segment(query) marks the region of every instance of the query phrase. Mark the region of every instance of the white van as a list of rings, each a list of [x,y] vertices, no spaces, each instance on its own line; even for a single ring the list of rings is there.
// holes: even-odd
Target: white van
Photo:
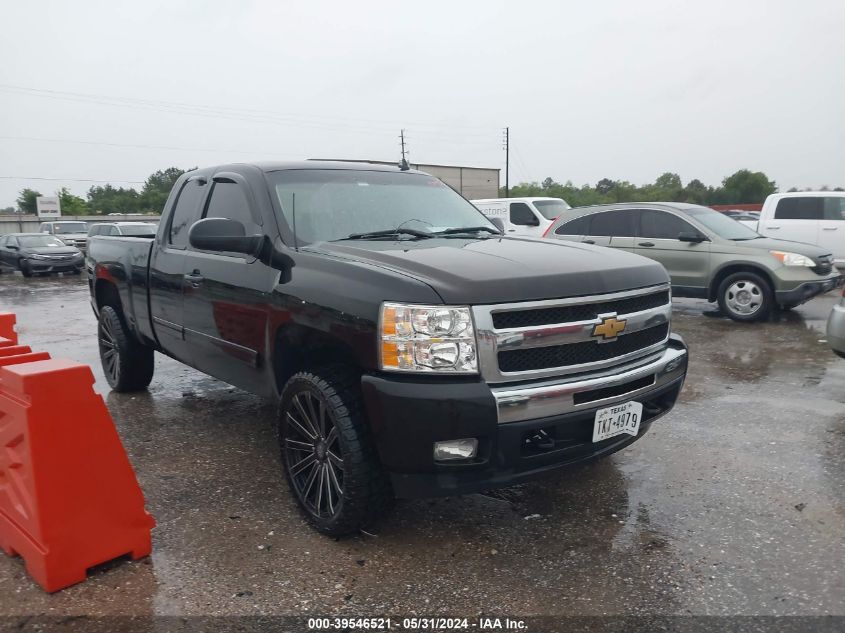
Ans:
[[[538,197],[525,197],[519,198],[481,199],[471,201],[483,214],[492,220],[500,220],[506,233],[537,237],[542,237],[545,232],[562,212],[572,207],[560,198]]]
[[[834,255],[834,264],[839,268],[845,267],[845,192],[826,191],[824,192],[794,192],[774,194],[767,197],[760,214],[760,218],[756,231],[764,236],[814,244],[824,248]]]

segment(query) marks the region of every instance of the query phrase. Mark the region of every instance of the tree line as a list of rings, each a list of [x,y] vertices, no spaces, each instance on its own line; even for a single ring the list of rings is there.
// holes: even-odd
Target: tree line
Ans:
[[[707,206],[723,204],[747,204],[762,203],[768,195],[777,192],[777,184],[763,173],[742,169],[723,179],[720,186],[708,186],[696,178],[684,184],[678,174],[667,172],[658,177],[655,182],[639,186],[629,182],[605,178],[592,185],[575,186],[570,180],[561,185],[549,177],[541,182],[522,183],[510,188],[510,197],[546,196],[565,199],[571,206],[580,206],[621,202],[658,201],[688,202]],[[843,191],[843,187],[836,187],[833,191]],[[500,195],[504,196],[504,189],[500,189]],[[788,191],[798,191],[793,188]],[[821,189],[828,190],[828,186]]]
[[[55,193],[59,197],[62,215],[105,215],[111,213],[136,214],[160,214],[172,187],[175,182],[186,170],[174,167],[154,172],[148,177],[139,191],[133,188],[115,187],[110,184],[91,186],[84,198],[74,195],[65,186]],[[18,207],[23,213],[36,214],[36,198],[45,194],[33,189],[25,188],[20,193],[16,201]]]

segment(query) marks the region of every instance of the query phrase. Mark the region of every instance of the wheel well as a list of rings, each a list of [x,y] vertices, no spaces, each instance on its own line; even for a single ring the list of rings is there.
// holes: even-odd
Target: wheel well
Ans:
[[[727,266],[719,270],[711,282],[708,294],[708,300],[712,302],[716,300],[719,286],[726,277],[738,272],[749,272],[757,274],[767,281],[771,290],[774,290],[774,284],[771,275],[764,269],[753,265],[743,264],[736,264]]]
[[[332,336],[316,330],[296,325],[291,325],[279,329],[276,333],[273,352],[274,371],[277,388],[280,393],[290,377],[300,371],[328,363],[345,364],[354,367],[358,366],[356,356],[347,344]]]
[[[105,306],[111,306],[120,314],[122,314],[120,296],[116,286],[112,283],[102,279],[98,279],[95,283],[95,298],[98,311]]]

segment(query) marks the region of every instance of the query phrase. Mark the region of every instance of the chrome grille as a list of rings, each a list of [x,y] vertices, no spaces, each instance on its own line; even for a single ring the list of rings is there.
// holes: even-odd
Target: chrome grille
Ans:
[[[507,382],[578,373],[602,369],[648,356],[665,348],[670,329],[671,298],[668,284],[639,290],[586,297],[472,307],[479,341],[479,365],[482,375],[488,383]],[[615,338],[606,341],[593,335],[594,328],[610,315],[626,321],[625,329]]]

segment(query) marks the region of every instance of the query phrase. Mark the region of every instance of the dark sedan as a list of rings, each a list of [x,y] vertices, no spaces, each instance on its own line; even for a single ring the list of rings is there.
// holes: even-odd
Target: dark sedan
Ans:
[[[47,274],[55,272],[68,272],[77,274],[81,272],[84,262],[83,255],[78,248],[66,245],[62,240],[51,235],[36,233],[18,233],[0,236],[0,271],[6,267],[20,270],[24,277],[30,277],[34,274]]]

